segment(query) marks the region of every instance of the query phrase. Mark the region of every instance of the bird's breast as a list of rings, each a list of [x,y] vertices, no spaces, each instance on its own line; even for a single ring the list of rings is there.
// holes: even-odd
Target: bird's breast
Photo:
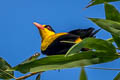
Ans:
[[[69,33],[59,33],[45,37],[44,41],[43,39],[41,45],[41,50],[44,51],[47,49],[47,48],[54,40],[63,35],[67,35]]]

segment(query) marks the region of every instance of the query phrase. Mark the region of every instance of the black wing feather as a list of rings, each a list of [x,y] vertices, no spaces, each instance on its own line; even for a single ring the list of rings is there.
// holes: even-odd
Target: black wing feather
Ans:
[[[54,42],[50,44],[45,51],[42,51],[43,54],[50,55],[55,55],[62,54],[66,54],[66,53],[69,49],[70,47],[74,45],[74,43],[68,43],[70,44],[66,43],[60,41],[70,41],[74,42],[78,37],[79,39],[79,36],[71,34],[65,34],[67,35],[63,35],[57,38],[57,39],[53,41]]]

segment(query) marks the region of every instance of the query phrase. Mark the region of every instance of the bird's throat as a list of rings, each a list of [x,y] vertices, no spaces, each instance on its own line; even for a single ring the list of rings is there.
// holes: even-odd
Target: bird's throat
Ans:
[[[42,40],[42,41],[47,38],[47,37],[55,34],[55,32],[50,31],[46,29],[42,30],[39,30]]]
[[[58,33],[56,34],[50,35],[46,37],[42,40],[41,49],[42,51],[46,50],[46,49],[54,40],[63,35],[69,34],[67,33]]]

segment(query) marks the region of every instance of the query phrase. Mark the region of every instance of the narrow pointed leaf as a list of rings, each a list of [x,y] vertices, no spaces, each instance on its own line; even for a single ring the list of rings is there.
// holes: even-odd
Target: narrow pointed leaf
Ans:
[[[106,20],[97,18],[88,18],[95,23],[100,27],[109,32],[112,34],[114,34],[118,36],[120,36],[120,23],[115,21],[110,20]]]
[[[120,1],[120,0],[92,0],[88,3],[90,4],[85,8],[89,8],[88,7],[96,5],[101,4],[105,2],[111,2]]]
[[[81,69],[80,80],[88,80],[85,70],[84,66],[83,68],[82,66]]]
[[[110,38],[105,41],[107,41],[112,42],[110,43],[114,42],[114,39],[113,38]]]
[[[40,78],[41,74],[38,74],[36,78],[36,80],[40,80]]]
[[[120,13],[119,12],[113,5],[105,3],[105,9],[106,19],[115,21],[120,22]],[[112,34],[112,36],[114,40],[118,47],[119,49],[120,47],[120,36],[119,36]]]
[[[111,52],[112,54],[116,53],[116,49],[115,48],[112,44],[112,43],[109,42],[104,40],[92,38],[87,38],[85,39],[81,42],[72,46],[68,51],[66,54],[66,56],[70,54],[77,53],[79,52],[81,48],[88,48],[96,50],[94,51],[100,51],[98,52],[102,51],[100,52],[106,52],[110,54]]]
[[[83,44],[82,43],[78,43],[74,45],[67,51],[67,52],[65,56],[65,57],[69,55],[69,54],[80,53],[80,51],[83,47]]]
[[[105,10],[106,19],[115,21],[120,22],[120,14],[118,10],[112,5],[107,3],[104,4]]]
[[[14,72],[12,71],[4,71],[10,68],[12,67],[4,60],[4,59],[0,57],[0,78],[3,79],[9,79],[14,78]]]
[[[112,34],[113,37],[116,44],[117,44],[119,50],[120,48],[120,36],[119,36]]]
[[[21,63],[22,64],[30,62],[35,60],[38,59],[39,55],[40,57],[40,53],[36,53]]]
[[[116,71],[120,71],[120,69],[116,69],[110,68],[104,68],[92,67],[86,67],[84,68],[94,69],[105,70],[111,70]]]
[[[50,56],[36,60],[29,63],[21,64],[16,66],[11,69],[9,69],[9,71],[11,70],[15,70],[19,71],[23,73],[32,72],[37,72],[50,70],[63,69],[68,68],[72,68],[77,67],[90,65],[103,63],[115,60],[115,59],[119,58],[119,55],[115,54],[111,54],[103,52],[98,52],[89,51],[85,52],[81,52],[80,54],[76,54],[65,57],[65,55],[58,55]]]
[[[115,80],[120,80],[120,71],[114,79]]]

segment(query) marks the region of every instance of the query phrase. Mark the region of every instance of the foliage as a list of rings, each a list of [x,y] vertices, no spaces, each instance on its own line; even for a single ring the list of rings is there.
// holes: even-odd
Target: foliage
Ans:
[[[120,0],[92,0],[88,3],[90,4],[85,8],[89,8],[88,7],[100,4],[107,2],[111,2],[120,1]]]
[[[81,71],[80,80],[86,80],[88,79],[86,73],[84,69],[85,66],[97,64],[108,62],[112,61],[119,58],[119,52],[117,52],[117,49],[120,49],[120,14],[118,10],[112,5],[107,3],[108,2],[120,1],[120,0],[92,0],[87,7],[88,9],[88,7],[104,3],[105,13],[105,15],[106,19],[94,18],[87,18],[90,20],[100,27],[108,32],[112,35],[112,38],[106,40],[91,38],[87,38],[85,39],[81,42],[72,46],[65,55],[57,55],[49,56],[42,58],[38,59],[38,58],[40,55],[41,54],[37,53],[32,56],[21,63],[14,67],[12,67],[2,58],[0,58],[0,79],[9,80],[7,79],[12,79],[12,78],[17,80],[24,79],[33,75],[38,74],[36,78],[36,80],[40,80],[40,74],[45,71],[52,70],[70,68],[77,67],[81,67]],[[32,73],[23,77],[17,78],[14,77],[14,71],[18,71],[22,73],[27,73],[29,72]],[[85,52],[81,52],[80,49],[82,48],[89,48],[90,50]],[[118,75],[113,79],[115,80],[119,80],[120,78],[120,73],[118,73]],[[117,48],[111,43],[114,42],[117,44]]]
[[[84,67],[81,67],[81,69],[80,80],[87,80],[87,77]]]
[[[120,80],[120,71],[118,74],[114,79],[115,80]]]
[[[9,79],[14,78],[14,72],[12,71],[4,71],[7,69],[12,67],[4,60],[4,59],[0,57],[0,78],[3,79]]]

